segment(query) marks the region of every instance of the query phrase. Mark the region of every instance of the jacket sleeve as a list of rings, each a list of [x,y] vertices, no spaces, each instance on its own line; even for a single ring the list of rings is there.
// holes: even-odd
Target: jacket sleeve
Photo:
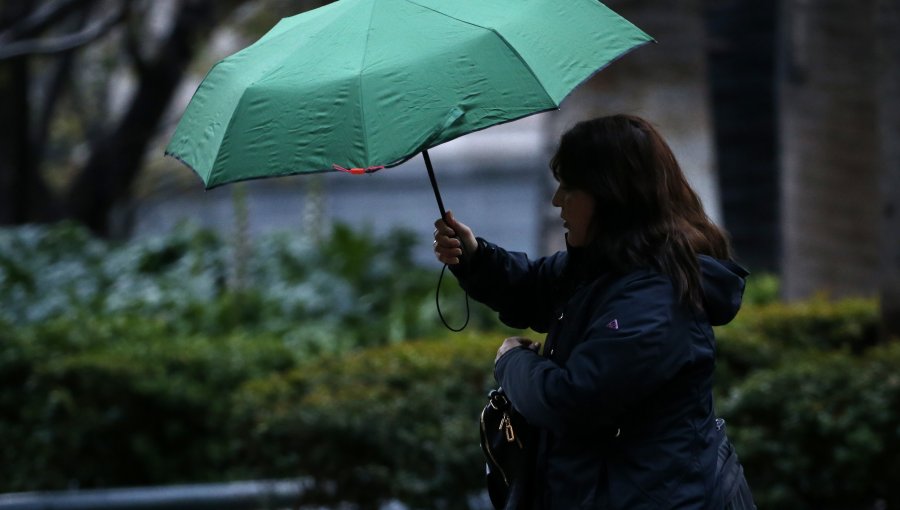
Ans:
[[[552,311],[553,285],[562,270],[565,261],[562,253],[534,260],[530,260],[525,253],[509,252],[480,238],[478,238],[479,247],[475,255],[462,264],[449,267],[471,297],[483,303],[498,313],[501,321],[514,328],[530,328],[539,332],[546,332]]]
[[[672,379],[690,361],[692,351],[688,333],[689,321],[683,318],[670,280],[662,275],[647,272],[633,276],[594,313],[580,340],[564,366],[524,348],[515,349],[500,358],[495,367],[495,375],[514,405],[530,423],[554,430],[564,430],[574,427],[616,424],[627,410],[637,405]]]

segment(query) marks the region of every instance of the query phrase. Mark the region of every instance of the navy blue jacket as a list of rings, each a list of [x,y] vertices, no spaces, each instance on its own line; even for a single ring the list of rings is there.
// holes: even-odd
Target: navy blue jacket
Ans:
[[[540,430],[535,509],[606,509],[617,510],[674,509],[720,510],[723,505],[715,486],[716,440],[712,388],[716,346],[711,326],[729,322],[739,309],[747,271],[731,262],[700,256],[704,296],[704,311],[679,303],[669,277],[651,270],[637,270],[625,275],[602,274],[588,277],[582,272],[584,255],[573,249],[533,261],[523,254],[508,252],[479,238],[479,251],[468,261],[451,269],[471,296],[496,310],[504,324],[547,333],[542,356],[526,348],[514,348],[499,359],[494,374],[518,411]]]

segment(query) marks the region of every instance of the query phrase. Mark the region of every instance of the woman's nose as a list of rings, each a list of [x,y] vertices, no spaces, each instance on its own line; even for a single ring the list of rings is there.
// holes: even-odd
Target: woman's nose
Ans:
[[[561,189],[557,188],[552,198],[551,202],[553,206],[557,207],[561,207],[562,203],[561,204],[560,190]]]

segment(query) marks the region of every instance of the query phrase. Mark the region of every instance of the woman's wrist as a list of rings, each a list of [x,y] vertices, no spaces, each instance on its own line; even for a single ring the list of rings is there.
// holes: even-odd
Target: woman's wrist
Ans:
[[[472,256],[476,254],[479,249],[480,245],[479,239],[472,235],[472,236],[464,239],[460,239],[460,242],[463,248],[463,256]]]

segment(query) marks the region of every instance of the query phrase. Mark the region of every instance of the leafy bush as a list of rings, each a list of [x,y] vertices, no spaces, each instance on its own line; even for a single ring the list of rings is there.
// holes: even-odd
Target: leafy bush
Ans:
[[[172,337],[164,321],[124,315],[87,325],[60,318],[38,326],[0,334],[0,435],[8,445],[0,451],[0,490],[62,489],[72,485],[93,487],[219,480],[222,469],[233,464],[233,439],[226,430],[231,416],[230,396],[246,379],[267,376],[296,366],[296,356],[279,338],[237,333],[214,338],[199,336]]]
[[[234,430],[233,396],[246,380],[268,377],[314,359],[442,331],[433,303],[435,274],[412,265],[410,236],[399,231],[379,240],[340,226],[321,245],[284,234],[259,238],[243,267],[242,287],[230,284],[233,262],[229,247],[212,233],[186,224],[169,235],[117,245],[93,239],[79,226],[64,224],[52,227],[28,227],[0,231],[0,435],[16,446],[1,453],[0,490],[62,489],[72,484],[87,487],[217,480],[231,476],[265,477],[269,471],[248,471],[235,452],[253,451]],[[473,306],[475,325],[492,322],[484,310]],[[455,318],[461,299],[442,303]]]
[[[773,304],[779,302],[780,298],[780,281],[778,277],[770,273],[763,273],[759,274],[754,273],[747,281],[742,303],[746,306],[752,306]]]
[[[897,476],[900,472],[900,413],[900,343],[875,347],[857,358],[843,351],[796,353],[786,356],[784,362],[774,368],[757,372],[737,387],[721,402],[720,409],[729,419],[729,433],[744,464],[759,507],[776,510],[801,508],[845,510],[872,508],[877,500],[882,500],[888,509],[900,506],[900,495],[896,490]]]
[[[872,346],[876,342],[879,316],[877,304],[873,300],[851,299],[835,302],[819,298],[808,301],[789,304],[775,303],[759,306],[745,306],[732,323],[716,329],[718,353],[716,381],[717,391],[726,392],[754,371],[778,366],[793,353],[813,353],[821,351],[842,350],[859,353]]]
[[[399,230],[379,239],[340,225],[319,245],[301,237],[282,234],[267,235],[255,241],[247,260],[235,261],[231,248],[212,232],[186,224],[165,235],[115,245],[92,238],[83,228],[71,223],[48,227],[31,226],[0,231],[0,319],[18,328],[62,317],[96,324],[100,317],[127,314],[154,317],[168,325],[170,333],[220,335],[239,330],[283,336],[293,347],[311,354],[391,343],[441,331],[433,300],[436,273],[414,265],[411,257],[412,235]],[[478,304],[473,307],[473,324],[483,326],[497,322]],[[452,317],[462,316],[459,298],[442,301]],[[229,284],[236,264],[242,265],[240,286]]]
[[[398,499],[416,508],[467,508],[465,495],[482,489],[483,476],[476,424],[487,390],[494,384],[491,373],[493,356],[501,335],[467,335],[373,349],[327,360],[286,373],[248,382],[238,399],[244,428],[239,435],[252,438],[247,444],[255,448],[242,458],[260,470],[275,469],[277,476],[310,475],[316,480],[319,503],[350,501],[367,508],[387,499]]]
[[[301,359],[280,338],[233,334],[212,339],[199,336],[170,337],[163,323],[132,318],[107,325],[102,334],[89,339],[64,333],[74,324],[59,320],[17,336],[4,334],[0,370],[0,434],[13,446],[0,452],[0,491],[36,490],[162,484],[307,475],[319,482],[313,501],[356,501],[365,507],[395,497],[421,508],[435,508],[434,502],[444,498],[447,508],[465,508],[464,499],[454,500],[452,495],[472,493],[481,488],[480,452],[475,431],[476,417],[491,382],[491,361],[500,336],[456,335],[438,340],[409,342],[313,359]]]
[[[74,224],[61,224],[52,227],[34,226],[0,230],[0,317],[15,325],[35,324],[56,317],[81,314],[92,316],[133,312],[158,314],[170,320],[196,310],[196,305],[213,301],[224,292],[227,274],[226,252],[220,240],[211,232],[187,226],[175,230],[171,235],[146,239],[122,245],[113,245],[91,237],[85,229]]]
[[[900,364],[900,345],[877,346],[878,304],[871,300],[855,299],[833,302],[818,298],[805,302],[745,307],[733,323],[717,329],[718,357],[716,389],[719,413],[729,421],[729,434],[737,448],[760,508],[779,509],[804,508],[846,510],[870,508],[878,498],[900,504],[886,489],[900,470],[900,415],[898,379],[890,373]]]

